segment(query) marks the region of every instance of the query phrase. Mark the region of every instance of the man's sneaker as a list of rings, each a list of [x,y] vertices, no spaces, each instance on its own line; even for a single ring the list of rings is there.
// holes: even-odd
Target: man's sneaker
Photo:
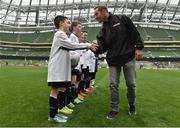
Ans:
[[[76,106],[71,102],[66,106],[72,109]]]
[[[106,118],[108,119],[112,119],[117,116],[118,112],[116,111],[110,111]]]
[[[72,114],[72,112],[67,110],[64,106],[62,109],[58,109],[58,113],[62,113],[63,114],[68,115]]]
[[[132,115],[130,116],[135,115],[136,115],[136,110],[135,105],[129,105],[129,115]]]
[[[67,119],[62,118],[59,114],[56,114],[53,118],[51,117],[48,118],[49,121],[53,121],[57,123],[63,123],[67,122]]]

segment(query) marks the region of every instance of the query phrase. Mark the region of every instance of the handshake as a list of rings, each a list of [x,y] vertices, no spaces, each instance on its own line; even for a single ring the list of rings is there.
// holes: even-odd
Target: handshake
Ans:
[[[96,52],[98,48],[98,45],[95,43],[93,41],[90,47],[90,49],[92,52]]]

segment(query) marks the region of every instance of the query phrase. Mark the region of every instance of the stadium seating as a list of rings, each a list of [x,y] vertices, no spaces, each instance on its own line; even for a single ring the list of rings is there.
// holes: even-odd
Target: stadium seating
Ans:
[[[54,32],[50,32],[36,33],[28,33],[24,34],[12,33],[2,33],[1,31],[0,36],[0,40],[3,41],[18,42],[22,42],[39,43],[51,43],[53,39]],[[162,41],[175,40],[180,40],[180,35],[179,37],[180,31],[171,30],[167,30],[155,28],[144,28],[138,27],[138,31],[139,31],[141,35],[144,40],[154,40]],[[96,39],[96,35],[97,35],[100,29],[99,27],[88,27],[90,28],[86,28],[86,29],[88,33],[88,40],[92,41],[92,40]]]
[[[13,33],[0,33],[0,40],[3,41],[18,42],[23,42],[38,43],[48,43],[52,42],[53,38],[54,32],[47,32],[43,33],[28,33],[24,34],[23,32],[23,34]]]
[[[1,51],[0,52],[0,56],[6,56],[4,55],[11,56],[16,56],[23,57],[21,56],[28,57],[36,57],[37,55],[37,58],[42,56],[46,57],[45,60],[49,55],[50,49],[53,38],[54,32],[37,33],[15,34],[11,33],[9,34],[0,32],[0,47]],[[176,57],[180,57],[180,51],[179,53],[180,46],[180,42],[179,31],[168,30],[151,28],[142,28],[138,27],[138,31],[139,31],[143,39],[145,40],[144,57],[152,57],[165,56]],[[96,39],[96,35],[97,35],[100,29],[99,27],[88,27],[90,28],[86,28],[86,29],[88,33],[88,40],[91,41]],[[171,39],[178,40],[176,41],[172,41]],[[169,38],[170,34],[173,38]]]

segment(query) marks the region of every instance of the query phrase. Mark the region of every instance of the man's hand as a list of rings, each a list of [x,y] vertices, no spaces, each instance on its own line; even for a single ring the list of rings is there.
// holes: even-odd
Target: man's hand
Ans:
[[[143,55],[143,52],[140,50],[136,49],[135,54],[136,60],[138,60],[142,59]]]
[[[90,46],[90,50],[94,52],[97,51],[98,45],[94,43]]]

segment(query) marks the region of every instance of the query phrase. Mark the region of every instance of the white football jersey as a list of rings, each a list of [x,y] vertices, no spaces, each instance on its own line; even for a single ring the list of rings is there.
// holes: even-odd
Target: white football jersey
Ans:
[[[70,37],[69,37],[72,42],[75,43],[79,43],[79,39],[75,33],[71,33]],[[81,65],[79,61],[78,64],[75,68],[75,69],[80,70],[81,68],[80,67]],[[80,57],[81,55],[81,50],[76,50],[77,54],[78,52]]]
[[[71,63],[69,50],[87,49],[88,48],[92,45],[91,44],[85,43],[79,44],[81,43],[72,43],[72,42],[68,37],[65,32],[58,30],[54,35],[53,42],[51,48],[49,60],[48,67],[48,76],[47,81],[50,82],[70,82],[71,80]]]

